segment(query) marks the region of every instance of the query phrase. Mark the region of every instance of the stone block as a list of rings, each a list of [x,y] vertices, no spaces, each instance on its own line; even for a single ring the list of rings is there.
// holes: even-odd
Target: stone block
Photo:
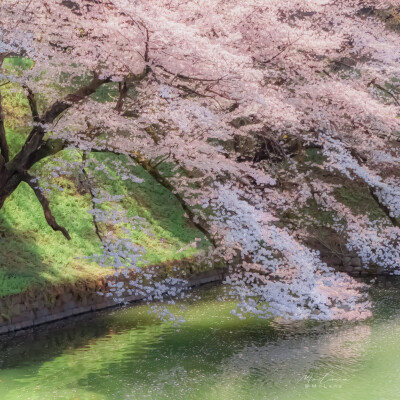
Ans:
[[[72,300],[71,300],[67,302],[63,305],[63,310],[70,310],[76,308],[76,303]]]
[[[49,315],[50,313],[49,309],[47,308],[43,308],[35,312],[36,316],[36,318],[41,318]]]
[[[342,262],[343,260],[343,265],[346,267],[350,265],[351,265],[351,261],[352,261],[351,257],[343,257]]]
[[[351,265],[356,268],[360,268],[362,267],[362,263],[360,258],[358,257],[353,257],[351,261]]]
[[[9,331],[9,326],[0,326],[0,334],[8,333]]]

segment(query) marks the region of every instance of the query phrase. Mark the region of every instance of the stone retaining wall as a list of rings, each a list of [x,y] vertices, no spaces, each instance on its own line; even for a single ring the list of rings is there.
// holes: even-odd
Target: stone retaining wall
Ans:
[[[112,298],[107,298],[98,294],[99,291],[107,292],[107,283],[105,278],[91,281],[40,289],[7,297],[0,299],[0,334],[11,332],[66,318],[72,316],[117,306]],[[220,267],[215,267],[212,269],[202,270],[191,265],[189,261],[178,262],[182,265],[186,264],[187,274],[186,278],[189,282],[189,286],[197,286],[212,282],[222,282],[226,270]],[[144,295],[132,295],[124,297],[125,302],[132,302],[139,301],[144,299]],[[162,270],[164,272],[169,268],[165,265]]]
[[[392,271],[381,268],[376,266],[372,266],[367,268],[363,265],[361,259],[356,254],[351,256],[347,256],[340,258],[334,256],[330,258],[335,258],[333,266],[336,271],[345,272],[349,275],[353,277],[365,277],[384,276],[388,276],[392,275]],[[323,262],[325,260],[322,258]]]
[[[108,292],[106,277],[98,279],[38,289],[15,295],[0,298],[0,334],[11,332],[66,318],[72,316],[117,306],[113,299],[101,296],[97,292]],[[162,265],[159,270],[160,279],[169,276],[181,277],[182,270],[191,287],[213,282],[222,281],[226,270],[221,266],[206,267],[193,263],[193,260],[181,260]],[[372,268],[368,269],[363,268],[360,260],[357,256],[341,258],[337,257],[333,260],[326,259],[333,256],[322,253],[322,260],[333,266],[336,270],[345,272],[354,277],[361,277],[389,275],[387,271]],[[143,300],[145,296],[139,295],[132,295],[124,297],[125,302],[133,302]],[[174,272],[176,267],[178,266],[178,272]]]

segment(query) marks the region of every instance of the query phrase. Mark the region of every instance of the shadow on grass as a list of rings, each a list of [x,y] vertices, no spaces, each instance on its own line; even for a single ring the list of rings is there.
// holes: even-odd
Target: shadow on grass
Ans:
[[[37,286],[44,285],[46,281],[42,274],[49,270],[49,265],[45,264],[39,254],[38,247],[33,238],[26,235],[26,233],[14,228],[4,216],[0,214],[0,297],[20,293],[32,286]]]
[[[91,216],[85,212],[83,198],[74,197],[65,199],[57,198],[51,204],[52,211],[61,225],[67,226],[72,237],[72,241],[67,241],[60,232],[54,232],[47,224],[44,217],[42,208],[30,188],[25,184],[21,184],[15,192],[7,200],[0,213],[0,297],[3,296],[22,292],[29,288],[52,284],[71,282],[101,271],[101,267],[88,265],[81,257],[98,252],[100,246],[91,225]]]

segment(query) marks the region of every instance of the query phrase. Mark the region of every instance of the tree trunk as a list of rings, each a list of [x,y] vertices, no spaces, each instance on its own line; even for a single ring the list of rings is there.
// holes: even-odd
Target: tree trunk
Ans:
[[[10,173],[4,166],[0,171],[0,209],[1,209],[5,201],[16,189],[19,185],[23,179],[23,174],[19,173],[10,174]]]

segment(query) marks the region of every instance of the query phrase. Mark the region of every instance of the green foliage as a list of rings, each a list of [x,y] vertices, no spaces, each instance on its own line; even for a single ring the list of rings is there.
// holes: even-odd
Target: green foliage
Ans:
[[[21,74],[23,70],[31,69],[34,65],[34,61],[30,59],[21,57],[8,57],[4,59],[2,67],[7,73]]]

